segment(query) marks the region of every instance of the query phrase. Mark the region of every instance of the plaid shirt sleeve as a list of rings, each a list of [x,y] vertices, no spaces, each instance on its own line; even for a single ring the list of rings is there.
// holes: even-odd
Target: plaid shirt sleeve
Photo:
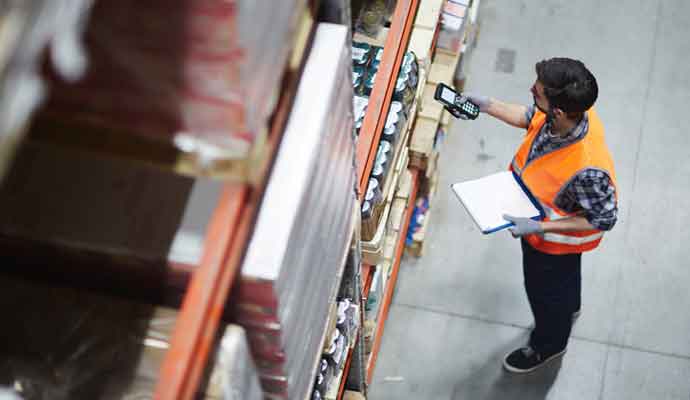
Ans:
[[[591,225],[600,230],[605,231],[611,230],[616,223],[618,210],[615,189],[607,173],[603,171],[594,169],[586,169],[578,174],[570,183],[566,189],[556,200],[556,206],[567,212],[574,212],[583,211],[585,217]]]
[[[529,126],[531,122],[533,117],[534,117],[535,113],[536,110],[534,105],[531,105],[527,106],[527,111],[525,112],[525,116],[527,123],[528,127]]]

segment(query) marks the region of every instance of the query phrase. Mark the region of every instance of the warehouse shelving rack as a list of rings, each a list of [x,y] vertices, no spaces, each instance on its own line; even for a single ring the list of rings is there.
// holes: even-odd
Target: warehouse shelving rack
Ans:
[[[391,19],[390,28],[386,37],[381,63],[373,89],[369,99],[368,107],[361,129],[356,152],[357,170],[359,182],[359,196],[361,200],[366,191],[381,135],[386,122],[388,112],[401,64],[408,45],[419,6],[419,0],[409,0],[407,1],[398,1]],[[404,223],[397,241],[390,282],[386,288],[381,311],[377,320],[376,337],[371,357],[366,362],[366,379],[367,383],[371,382],[379,348],[390,303],[391,303],[401,259],[405,244],[406,231],[414,205],[416,195],[418,171],[412,168],[412,188],[409,196],[407,209],[403,217]],[[368,294],[375,266],[364,264],[362,274],[364,297]],[[405,146],[402,151],[407,151]]]
[[[291,60],[280,90],[281,94],[266,137],[265,154],[253,168],[251,180],[226,183],[208,228],[201,262],[193,271],[177,269],[188,283],[156,389],[155,399],[194,399],[202,382],[204,370],[218,338],[218,330],[228,302],[232,300],[232,288],[236,285],[245,251],[252,234],[253,226],[270,173],[274,157],[279,147],[313,34],[318,1],[311,0],[302,17]],[[363,123],[356,151],[358,197],[362,198],[366,190],[402,60],[411,36],[416,16],[421,0],[398,0],[391,19],[377,80],[369,100],[369,108]],[[366,363],[366,381],[371,382],[386,319],[392,298],[404,248],[406,232],[414,206],[420,178],[424,172],[410,167],[411,186],[395,249],[390,282],[386,287],[378,321],[372,356]],[[365,295],[371,284],[374,266],[363,264],[362,277]],[[350,350],[338,391],[338,399],[343,397],[348,370],[354,361]]]
[[[217,331],[227,303],[231,296],[231,290],[238,277],[242,260],[251,236],[253,226],[270,173],[271,167],[287,122],[313,36],[317,1],[311,1],[302,16],[295,44],[283,82],[280,97],[270,124],[265,151],[267,155],[259,165],[254,166],[254,182],[234,183],[226,184],[207,231],[202,259],[188,285],[156,389],[155,399],[194,399],[201,381],[204,369],[217,338]]]

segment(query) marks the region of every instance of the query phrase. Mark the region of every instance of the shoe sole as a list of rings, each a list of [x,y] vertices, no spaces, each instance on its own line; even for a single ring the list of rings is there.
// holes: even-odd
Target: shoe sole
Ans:
[[[524,374],[532,372],[546,365],[557,358],[562,356],[566,353],[567,349],[564,350],[551,356],[545,360],[541,363],[529,369],[520,369],[510,366],[506,361],[510,353],[504,357],[503,362],[503,367],[509,372],[519,374]]]

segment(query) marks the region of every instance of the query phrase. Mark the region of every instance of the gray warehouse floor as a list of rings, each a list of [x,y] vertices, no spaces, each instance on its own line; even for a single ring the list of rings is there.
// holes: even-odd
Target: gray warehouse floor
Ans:
[[[599,249],[583,257],[583,313],[577,323],[564,359],[528,376],[517,376],[502,372],[501,361],[505,353],[525,343],[532,320],[523,287],[519,242],[505,232],[483,237],[448,188],[449,184],[505,169],[521,139],[523,133],[483,114],[477,122],[456,121],[443,146],[441,157],[441,183],[431,214],[431,228],[424,257],[417,260],[406,257],[402,267],[370,393],[372,400],[395,399],[530,399],[579,400],[690,399],[690,156],[690,3],[686,0],[483,0],[480,11],[481,33],[470,64],[467,90],[514,102],[530,104],[535,62],[555,55],[582,59],[599,80],[600,96],[597,105],[616,164],[620,197],[618,223]],[[514,72],[496,72],[497,55],[501,49],[515,52]]]

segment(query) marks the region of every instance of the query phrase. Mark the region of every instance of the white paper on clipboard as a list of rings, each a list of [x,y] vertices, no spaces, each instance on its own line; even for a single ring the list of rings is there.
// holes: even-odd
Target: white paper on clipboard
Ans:
[[[530,218],[538,220],[543,219],[544,215],[543,209],[516,175],[510,171],[504,171],[476,179],[452,184],[451,188],[482,233],[489,234],[509,227],[513,225],[502,217],[506,214],[518,217]]]

